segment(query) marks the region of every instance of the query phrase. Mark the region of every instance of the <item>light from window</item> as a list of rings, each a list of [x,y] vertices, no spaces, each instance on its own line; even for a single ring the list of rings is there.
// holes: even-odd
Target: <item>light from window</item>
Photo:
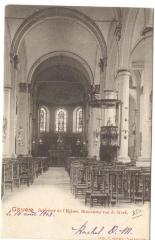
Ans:
[[[67,114],[66,110],[62,109],[58,109],[56,112],[56,131],[59,132],[66,132],[67,126]]]
[[[40,122],[39,120],[40,124],[40,132],[45,132],[46,131],[47,117],[47,112],[45,108],[43,107],[41,107],[39,113]]]
[[[83,113],[82,108],[78,108],[76,112],[76,132],[82,132],[83,128]]]

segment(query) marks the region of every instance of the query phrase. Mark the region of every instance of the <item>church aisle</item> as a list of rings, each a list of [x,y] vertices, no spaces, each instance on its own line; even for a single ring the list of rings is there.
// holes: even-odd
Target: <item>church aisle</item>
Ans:
[[[36,187],[34,186],[45,185],[43,186],[48,185],[52,186],[53,185],[59,189],[63,190],[64,191],[68,194],[70,193],[70,181],[68,173],[65,171],[64,167],[49,167],[48,171],[44,173],[37,178],[35,180],[33,186]]]
[[[46,195],[50,193],[52,193],[52,189],[55,188],[55,192],[60,191],[64,194],[66,194],[72,198],[74,198],[73,197],[70,190],[70,181],[68,173],[65,171],[64,167],[49,167],[48,171],[43,173],[37,178],[35,178],[33,184],[28,187],[26,186],[28,185],[21,185],[19,188],[15,187],[12,193],[10,190],[7,191],[3,197],[3,203],[10,201],[17,195],[25,195],[26,193],[25,199],[27,199],[27,196],[33,192],[38,191],[40,188],[41,192],[37,194],[42,195]],[[48,192],[48,189],[49,190],[51,191]]]
[[[62,215],[62,211],[69,211],[72,209],[80,209],[84,208],[84,204],[80,204],[80,202],[75,199],[71,193],[70,188],[70,182],[69,177],[67,173],[64,168],[60,168],[52,167],[54,168],[49,168],[49,170],[38,177],[30,187],[23,185],[19,188],[16,188],[13,193],[7,192],[4,197],[2,203],[2,236],[4,232],[6,237],[19,237],[23,236],[26,238],[32,237],[39,238],[50,238],[54,234],[58,234],[53,230],[58,228],[58,223],[61,224],[68,215],[68,213],[63,213]],[[54,228],[49,231],[51,223],[54,219],[53,217],[46,216],[40,215],[41,211],[45,210],[50,210],[55,211],[55,219]],[[30,216],[25,216],[22,214],[18,216],[16,215],[17,209],[20,209],[20,214],[25,208],[29,209],[33,209],[34,212],[36,212],[38,217]],[[29,226],[27,223],[27,217],[29,220]],[[69,216],[73,216],[70,213]],[[32,224],[33,228],[30,227]],[[16,229],[16,232],[13,230]],[[42,219],[40,222],[40,218]]]

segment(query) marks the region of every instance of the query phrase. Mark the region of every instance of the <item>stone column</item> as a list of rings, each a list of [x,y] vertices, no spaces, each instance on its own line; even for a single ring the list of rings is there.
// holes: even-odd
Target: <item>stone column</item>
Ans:
[[[12,155],[12,156],[16,156],[16,129],[17,111],[17,105],[16,107],[17,97],[16,95],[17,91],[17,71],[18,71],[15,67],[16,64],[14,63],[16,62],[14,58],[12,61],[11,59],[11,88],[12,86],[11,93],[10,111],[10,151]]]
[[[100,108],[91,107],[90,105],[89,111],[89,115],[88,130],[88,154],[90,157],[95,156],[96,156],[97,160],[99,160],[100,142],[100,126],[101,116],[101,112]]]
[[[144,69],[142,74],[143,82],[143,104],[141,118],[140,120],[141,122],[142,137],[141,144],[141,151],[140,155],[137,160],[136,165],[140,167],[149,167],[151,162],[151,140],[152,118],[151,114],[152,110],[152,72],[153,70],[152,65],[153,57],[152,59],[153,48],[152,46],[153,42],[152,37],[148,37],[150,38],[144,39],[144,50],[145,52],[144,56],[145,60],[144,65]]]
[[[28,147],[29,155],[31,155],[32,150],[32,146],[33,136],[32,129],[33,113],[33,107],[32,103],[31,88],[31,84],[28,84],[28,90],[27,88],[28,92],[28,113],[27,111],[28,115]]]
[[[10,118],[11,114],[10,112],[11,96],[11,87],[9,86],[5,86],[4,89],[4,107],[3,124],[3,132],[2,136],[3,146],[3,156],[8,157],[12,156],[11,155],[10,146]]]
[[[104,95],[104,91],[106,88],[106,74],[107,62],[107,58],[105,57],[106,58],[101,58],[99,63],[100,69],[100,95],[102,99]]]
[[[32,136],[32,141],[31,139],[32,147],[32,154],[36,154],[37,150],[37,146],[38,138],[39,137],[38,134],[38,107],[36,101],[36,90],[34,87],[33,92],[33,96],[31,92],[31,99],[32,115],[32,131],[31,129],[32,133],[31,132]],[[51,122],[53,123],[53,118]],[[51,119],[51,116],[50,117]]]
[[[17,126],[16,139],[16,143],[17,155],[21,154],[24,155],[28,155],[29,153],[29,115],[28,94],[28,87],[27,83],[19,83],[19,94],[18,99],[17,118]]]
[[[130,157],[129,159],[128,153],[129,129],[129,87],[130,73],[128,70],[124,69],[120,69],[117,74],[117,78],[119,90],[119,99],[121,100],[122,104],[121,112],[120,129],[120,147],[118,159],[119,162],[127,163],[130,162]]]
[[[93,146],[93,138],[92,123],[93,123],[92,119],[93,121],[92,116],[93,116],[92,112],[92,108],[93,107],[89,106],[87,111],[88,111],[87,121],[88,127],[87,137],[88,141],[88,156],[92,156],[93,154],[92,150]]]
[[[68,132],[71,133],[73,132],[73,114],[74,108],[73,108],[69,106],[67,109],[68,113],[68,127],[67,125],[68,129]]]
[[[100,133],[101,121],[103,122],[101,110],[101,108],[97,107],[96,108],[91,106],[89,106],[89,117],[87,122],[87,118],[86,117],[86,121],[88,125],[88,155],[91,157],[95,155],[98,161],[100,157]],[[103,98],[104,94],[105,84],[106,75],[107,59],[105,55],[105,57],[101,56],[101,54],[99,51],[97,54],[97,63],[95,71],[95,75],[94,86],[95,87],[99,86],[100,90],[101,91],[97,92],[96,91],[95,98],[99,100],[99,99]]]

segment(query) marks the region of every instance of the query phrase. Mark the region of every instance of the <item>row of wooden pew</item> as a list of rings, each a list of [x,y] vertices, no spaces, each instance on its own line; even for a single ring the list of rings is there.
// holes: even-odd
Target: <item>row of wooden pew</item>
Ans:
[[[138,168],[133,165],[129,164],[129,165],[113,163],[109,165],[94,159],[90,159],[70,158],[68,161],[68,165],[67,170],[70,176],[71,190],[75,197],[76,198],[81,197],[85,198],[85,204],[90,204],[90,206],[99,205],[111,206],[116,204],[125,203],[143,203],[146,201],[150,201],[151,181],[151,177],[150,168]]]
[[[28,187],[29,185],[33,183],[34,179],[44,172],[48,170],[48,158],[46,157],[31,157],[21,156],[23,157],[11,158],[3,158],[2,163],[2,172],[1,191],[1,196],[2,198],[6,191],[10,189],[12,192],[14,188],[15,187],[20,187],[21,184],[27,184]]]

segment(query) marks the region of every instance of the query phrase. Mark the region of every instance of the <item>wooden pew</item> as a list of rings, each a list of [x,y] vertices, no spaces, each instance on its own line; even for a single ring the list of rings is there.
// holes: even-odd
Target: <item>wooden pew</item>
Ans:
[[[43,170],[43,166],[41,157],[33,157],[34,167],[34,174],[37,178],[41,173],[42,175]]]
[[[2,172],[1,185],[1,200],[3,196],[4,195],[5,185],[4,171],[4,165],[2,162]]]
[[[49,164],[49,158],[47,157],[41,157],[42,161],[43,172],[46,172],[48,170]]]
[[[110,205],[112,205],[116,204],[121,200],[124,198],[124,187],[123,189],[124,183],[124,168],[122,168],[118,167],[118,168],[109,169],[109,191]]]
[[[34,172],[36,177],[37,177],[44,172],[48,170],[48,157],[33,157],[34,167]]]
[[[11,159],[13,171],[13,182],[15,186],[20,187],[20,163],[18,159],[17,158],[13,158]]]
[[[125,171],[125,173],[127,178],[127,182],[128,186],[127,185],[129,200],[130,198],[130,202],[135,202],[133,203],[139,202],[143,202],[143,191],[141,187],[142,187],[140,183],[141,181],[142,173],[140,168],[134,167],[130,167],[132,168],[127,168]]]
[[[71,185],[71,190],[74,195],[75,193],[75,197],[77,197],[77,185],[82,184],[84,183],[83,178],[83,172],[84,168],[83,167],[83,163],[78,161],[75,161],[71,163],[70,181]]]
[[[71,161],[70,168],[70,172],[71,184],[75,197],[79,197],[85,195],[85,204],[90,203],[91,206],[98,205],[98,204],[105,205],[111,205],[123,203],[127,203],[128,204],[132,202],[136,203],[139,202],[150,201],[150,194],[151,176],[149,168],[138,168],[132,165],[115,163],[111,164],[105,164],[99,161],[86,161],[86,159],[73,159],[76,161]]]
[[[35,177],[42,173],[43,172],[48,170],[48,158],[46,157],[39,157],[35,158],[27,156],[20,156],[16,158],[3,158],[2,167],[2,173],[1,192],[1,196],[2,198],[8,188],[12,191],[15,186],[19,188],[21,184],[27,184],[27,186],[28,186],[33,183]]]
[[[20,163],[20,184],[25,184],[26,182],[27,186],[28,186],[33,183],[35,175],[33,174],[35,174],[34,171],[34,162],[32,157],[28,157],[24,156],[25,157],[19,157],[18,159]]]
[[[108,191],[109,187],[109,183],[108,172],[106,168],[105,170],[103,166],[100,162],[95,166],[93,166],[92,171],[92,182],[91,186],[90,201],[90,206],[92,207],[95,205],[100,205],[109,206],[109,193]],[[85,202],[86,204],[86,199]]]
[[[3,158],[2,167],[2,171],[3,171],[2,175],[3,187],[2,185],[3,194],[4,194],[7,188],[8,187],[12,192],[13,190],[13,170],[12,163],[10,158],[5,158],[4,160]]]
[[[151,169],[149,168],[144,168],[142,169],[143,175],[143,190],[144,192],[143,191],[144,196],[143,194],[144,201],[150,201],[151,195]]]

